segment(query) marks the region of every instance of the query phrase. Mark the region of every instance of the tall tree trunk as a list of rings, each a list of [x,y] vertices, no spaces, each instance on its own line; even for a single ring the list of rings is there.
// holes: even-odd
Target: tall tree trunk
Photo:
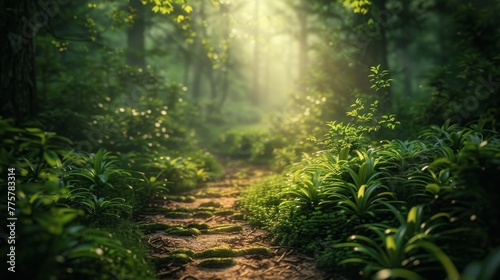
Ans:
[[[253,88],[251,94],[251,100],[254,105],[259,105],[260,101],[260,70],[259,72],[260,64],[260,60],[259,39],[260,35],[259,34],[259,8],[260,0],[255,0],[254,13],[255,28],[254,35],[255,45],[254,43],[253,66],[253,73],[252,82]]]
[[[300,0],[300,4],[296,5],[296,12],[299,24],[299,32],[298,36],[299,46],[299,80],[306,78],[308,65],[308,54],[309,50],[308,37],[308,28],[307,17],[308,17],[306,9],[307,9],[307,4]],[[303,87],[301,82],[300,88]]]
[[[202,73],[203,75],[204,64],[201,57],[199,57],[203,51],[201,46],[196,46],[198,50],[195,55],[195,71],[193,76],[192,89],[192,95],[193,99],[195,102],[199,101],[201,93]],[[200,43],[194,43],[197,44],[202,44]]]
[[[359,75],[356,79],[356,87],[362,92],[367,93],[371,92],[369,79],[367,77],[369,73],[369,67],[373,66],[380,65],[381,70],[389,70],[387,48],[386,30],[388,25],[387,19],[381,17],[382,13],[386,12],[385,7],[385,0],[373,0],[371,7],[371,12],[365,15],[359,14],[355,14],[355,26],[363,26],[361,33],[357,33],[358,39],[361,38],[359,42],[358,49],[360,56],[361,65],[359,65],[360,69],[357,71]],[[392,106],[392,98],[390,88],[385,88],[383,93],[378,93],[379,108],[382,113],[388,112]],[[375,18],[374,24],[372,26],[368,25],[368,20],[371,18]]]
[[[37,109],[36,104],[37,98],[35,72],[35,47],[34,38],[38,29],[37,22],[33,16],[34,8],[34,2],[29,0],[5,0],[2,9],[0,18],[0,28],[1,32],[0,49],[1,53],[0,74],[1,83],[0,90],[1,97],[0,102],[1,113],[3,118],[14,118],[16,124],[35,116]]]
[[[196,35],[194,45],[195,50],[193,55],[194,59],[194,65],[195,71],[193,76],[192,89],[192,95],[194,102],[198,102],[201,96],[201,88],[203,72],[205,69],[205,59],[206,55],[202,44],[202,40],[201,36],[205,36],[203,35],[206,34],[205,26],[203,25],[203,21],[205,17],[205,1],[202,1],[199,11],[192,13],[192,17],[193,23],[196,23],[200,29],[199,35]]]
[[[191,65],[191,58],[190,54],[186,51],[184,57],[184,67],[183,80],[183,84],[186,85],[189,83],[189,77]]]
[[[222,70],[221,76],[222,74],[221,96],[220,100],[218,104],[218,109],[220,112],[227,98],[229,89],[229,70],[231,58],[231,42],[229,29],[230,23],[229,18],[227,15],[225,18],[224,29],[224,33],[226,37],[227,42],[225,43],[227,44],[226,55],[221,72]]]
[[[146,67],[145,56],[145,29],[146,31],[145,18],[146,10],[144,5],[141,2],[141,0],[130,0],[130,7],[135,10],[136,14],[136,18],[134,20],[133,26],[127,30],[127,48],[126,63],[131,66],[142,67]]]
[[[226,65],[226,69],[223,70],[222,75],[222,82],[221,93],[221,97],[218,108],[219,110],[222,109],[223,106],[227,98],[229,89],[229,70],[227,66]]]

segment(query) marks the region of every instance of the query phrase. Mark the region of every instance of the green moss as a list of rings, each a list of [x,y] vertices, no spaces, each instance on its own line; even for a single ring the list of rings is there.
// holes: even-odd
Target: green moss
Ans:
[[[236,264],[235,260],[231,258],[208,258],[210,259],[205,259],[201,261],[198,265],[198,266],[208,268],[223,268],[230,267]]]
[[[220,210],[222,211],[218,211],[214,213],[217,216],[230,216],[234,214],[236,212],[233,210]]]
[[[252,255],[256,254],[261,255],[271,255],[272,253],[270,249],[266,247],[248,247],[250,248],[245,248],[238,250],[238,256],[248,255]]]
[[[215,212],[216,210],[216,208],[212,207],[198,207],[196,210],[197,212],[202,211]]]
[[[212,212],[204,211],[200,211],[195,213],[191,216],[194,218],[209,218],[213,216],[213,213]]]
[[[194,257],[195,255],[195,254],[192,250],[185,248],[181,248],[174,250],[168,253],[170,255],[180,254],[184,254],[190,257]]]
[[[165,214],[182,212],[185,213],[189,213],[194,211],[193,209],[185,207],[180,207],[175,209],[161,208],[146,208],[141,210],[141,213],[148,214]]]
[[[220,192],[214,191],[209,191],[201,193],[199,197],[216,198],[220,198],[222,196]]]
[[[181,196],[173,195],[166,195],[168,196],[164,196],[164,198],[172,201],[181,202],[188,202],[186,203],[194,202],[196,201],[196,197],[191,195],[185,196],[179,195]]]
[[[242,231],[242,227],[239,225],[223,225],[215,227],[202,231],[205,233],[211,234],[224,233],[238,232]]]
[[[177,227],[179,228],[174,228],[167,231],[168,234],[178,236],[191,236],[196,235],[194,236],[201,235],[201,231],[195,228],[187,228]]]
[[[181,218],[179,219],[185,218],[189,218],[193,215],[191,213],[185,212],[171,212],[169,213],[165,213],[165,217],[170,218]]]
[[[222,197],[231,197],[236,196],[240,194],[240,191],[238,190],[229,190],[227,191],[221,192],[220,195]]]
[[[205,223],[191,223],[185,226],[188,228],[195,228],[199,230],[205,230],[209,228],[209,226]]]
[[[221,246],[219,247],[211,248],[195,254],[194,258],[213,258],[217,257],[221,258],[228,257],[234,257],[238,256],[238,252],[226,246]]]
[[[270,249],[266,247],[253,247],[238,249],[232,249],[227,246],[220,246],[218,247],[210,248],[198,253],[194,253],[194,258],[220,258],[235,257],[247,255],[252,255],[256,254],[261,255],[271,255],[272,253]]]
[[[164,257],[156,258],[153,259],[153,263],[157,266],[161,266],[166,265],[171,263],[182,264],[186,264],[190,262],[190,258],[187,254],[181,253],[173,253],[175,254],[170,254]]]
[[[202,203],[198,206],[201,207],[211,207],[218,208],[222,207],[222,204],[218,202],[213,201],[209,201],[209,202]]]
[[[170,225],[154,223],[152,224],[139,224],[138,226],[140,230],[146,231],[148,232],[153,231],[164,230],[168,230],[172,228]]]
[[[235,214],[231,217],[235,220],[244,220],[244,216],[245,215],[241,214],[237,213],[239,214]]]
[[[168,195],[167,195],[163,197],[165,198],[165,199],[178,202],[183,202],[185,201],[185,197],[184,196]]]

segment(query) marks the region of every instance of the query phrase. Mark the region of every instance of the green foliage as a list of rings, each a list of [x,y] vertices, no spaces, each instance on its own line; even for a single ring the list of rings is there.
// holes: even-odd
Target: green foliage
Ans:
[[[65,145],[70,143],[66,138],[34,128],[16,128],[8,121],[2,120],[0,134],[6,137],[1,139],[10,145],[9,149],[2,148],[2,155],[6,160],[1,161],[2,168],[16,168],[16,216],[20,222],[16,230],[16,238],[26,240],[17,247],[16,261],[19,266],[30,266],[31,270],[25,270],[18,273],[31,279],[47,279],[53,277],[64,279],[84,278],[105,279],[117,278],[122,279],[154,279],[153,270],[145,258],[145,251],[140,242],[141,233],[134,228],[131,219],[134,208],[140,207],[142,192],[150,199],[165,191],[166,174],[182,186],[184,180],[191,180],[193,185],[210,179],[220,172],[220,166],[210,154],[202,151],[192,152],[192,157],[178,157],[173,160],[147,157],[128,152],[116,153],[101,148],[95,154],[68,150]],[[38,259],[41,254],[45,256],[43,262]],[[0,179],[1,185],[6,185],[6,180]],[[164,167],[162,173],[157,170]],[[193,228],[190,232],[198,231]],[[52,151],[56,156],[52,157]]]
[[[370,143],[370,133],[377,132],[380,128],[384,128],[394,130],[397,125],[402,124],[396,120],[394,114],[386,115],[379,115],[378,109],[379,101],[375,100],[367,108],[364,102],[361,98],[357,98],[355,102],[350,106],[354,109],[345,114],[353,119],[347,124],[343,122],[332,121],[327,123],[329,130],[319,141],[314,138],[310,138],[314,141],[328,149],[339,150],[346,146],[356,148]],[[368,76],[371,77],[372,87],[377,91],[383,88],[389,87],[391,79],[385,80],[382,78],[388,74],[386,70],[380,71],[380,65],[369,69],[374,73]]]
[[[274,177],[269,177],[264,179],[252,187],[244,190],[240,203],[241,207],[247,211],[247,217],[252,224],[257,225],[262,225],[270,221],[274,220],[279,211],[278,207],[282,201],[282,192],[286,187],[285,183],[281,181],[279,176]]]
[[[162,181],[163,180],[158,180],[163,170],[157,174],[148,178],[143,172],[142,177],[140,180],[141,184],[137,189],[138,192],[142,192],[146,199],[147,205],[150,205],[156,198],[160,197],[168,192],[168,188],[166,186],[166,179]]]
[[[121,236],[116,238],[106,231],[88,228],[78,223],[79,219],[88,215],[77,207],[69,207],[74,202],[78,201],[87,206],[87,202],[71,192],[66,187],[61,187],[58,179],[50,176],[43,184],[37,183],[24,183],[19,180],[17,186],[16,215],[18,222],[16,226],[16,240],[25,240],[16,245],[16,266],[29,266],[30,270],[16,270],[17,274],[32,279],[47,279],[53,277],[57,277],[61,279],[73,279],[77,277],[101,279],[116,277],[123,279],[132,275],[146,279],[154,279],[150,266],[145,262],[143,248],[132,242],[130,238],[138,240],[136,235],[124,236],[130,229],[130,225],[121,228],[121,223],[114,223],[117,228],[113,229],[120,232]],[[115,213],[112,209],[131,210],[120,202],[116,201],[109,202],[99,201],[103,211],[94,213],[109,214]],[[40,253],[45,257],[40,261]]]
[[[367,0],[356,1],[348,0],[343,0],[343,5],[346,7],[350,8],[355,13],[367,14],[369,10],[371,3],[371,1]]]
[[[500,71],[498,62],[499,58],[494,46],[498,45],[499,41],[498,19],[493,16],[498,10],[498,6],[494,4],[490,5],[475,5],[471,3],[460,3],[460,5],[454,5],[453,22],[453,42],[447,50],[447,60],[442,64],[436,66],[428,83],[432,90],[431,100],[417,112],[420,123],[432,123],[438,125],[449,119],[454,123],[463,125],[481,118],[487,122],[489,126],[498,130],[498,110],[499,102],[498,95],[499,89],[498,78]],[[473,25],[467,24],[472,19],[477,23]]]
[[[422,139],[383,141],[373,146],[368,145],[365,149],[353,150],[347,146],[315,153],[288,167],[282,175],[270,178],[252,186],[244,192],[241,206],[247,211],[247,219],[270,230],[276,243],[289,246],[296,246],[307,252],[314,252],[320,265],[327,267],[362,268],[364,276],[380,279],[400,278],[407,279],[426,279],[437,276],[458,279],[461,272],[459,268],[476,259],[485,257],[489,247],[498,245],[497,233],[498,224],[493,217],[497,213],[493,204],[497,199],[494,185],[476,174],[494,172],[499,167],[498,136],[496,132],[482,129],[480,124],[472,124],[467,127],[446,124],[442,128],[430,126],[421,133]]]
[[[360,263],[365,265],[364,273],[370,276],[373,272],[377,272],[377,277],[391,271],[391,275],[395,273],[394,269],[397,269],[397,273],[404,272],[413,277],[415,277],[419,271],[425,271],[432,267],[432,264],[421,265],[429,260],[435,259],[441,263],[451,280],[458,277],[458,272],[455,266],[448,256],[435,244],[440,243],[447,237],[465,230],[460,228],[444,230],[440,228],[450,228],[449,213],[439,213],[435,214],[428,220],[424,220],[424,206],[420,205],[411,208],[408,212],[406,219],[392,205],[385,203],[396,216],[400,224],[397,228],[393,228],[386,224],[368,224],[362,225],[376,234],[377,238],[373,239],[369,237],[360,235],[353,235],[348,239],[352,242],[336,244],[335,247],[353,247],[355,255],[360,257],[354,257],[345,259],[340,263]],[[425,279],[425,277],[419,275],[419,279]]]
[[[380,63],[379,65],[370,67],[370,72],[372,73],[368,76],[372,85],[370,88],[374,88],[376,92],[377,91],[381,90],[381,89],[390,87],[390,82],[394,80],[392,79],[385,79],[384,77],[388,75],[390,73],[386,70],[380,70]]]
[[[300,176],[296,176],[291,180],[298,181],[282,193],[289,196],[294,200],[288,200],[282,203],[292,203],[298,206],[302,205],[306,207],[311,209],[315,209],[319,204],[322,200],[325,195],[325,189],[322,185],[322,180],[321,175],[318,171],[313,174],[300,174]]]
[[[100,194],[105,194],[113,189],[122,190],[129,188],[125,181],[125,177],[131,176],[129,172],[117,166],[117,157],[104,149],[100,149],[96,154],[91,154],[87,156],[83,165],[76,167],[69,172],[69,183],[76,183],[83,187],[87,188],[90,191]]]
[[[286,141],[284,137],[278,134],[276,135],[270,133],[266,127],[259,130],[230,130],[221,134],[217,142],[213,146],[218,153],[236,158],[246,159],[258,163],[266,163],[270,164],[276,150],[284,146]]]
[[[84,211],[91,217],[88,218],[98,221],[104,217],[110,217],[119,218],[121,217],[121,213],[130,214],[131,210],[131,206],[125,203],[125,199],[117,197],[111,199],[107,199],[102,197],[98,198],[94,195],[86,199],[79,202]]]
[[[194,143],[192,139],[194,131],[187,126],[196,117],[193,107],[182,99],[184,92],[180,85],[174,83],[161,87],[155,83],[162,82],[161,77],[152,71],[146,75],[131,69],[125,69],[123,75],[130,73],[138,76],[136,82],[133,78],[131,82],[138,83],[137,87],[150,86],[139,84],[145,79],[152,79],[154,82],[152,90],[140,95],[136,92],[127,93],[124,97],[113,99],[107,96],[108,101],[101,105],[104,113],[95,116],[89,129],[102,137],[94,140],[92,144],[101,146],[110,150],[126,152],[149,153],[159,150],[181,149],[185,151],[193,147]]]

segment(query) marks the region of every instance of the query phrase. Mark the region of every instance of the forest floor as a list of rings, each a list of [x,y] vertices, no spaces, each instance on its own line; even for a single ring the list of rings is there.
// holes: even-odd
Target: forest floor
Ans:
[[[239,193],[253,182],[271,174],[270,170],[233,161],[226,164],[226,175],[217,181],[208,183],[202,188],[181,194],[177,197],[171,196],[165,201],[139,216],[138,221],[145,229],[144,241],[148,244],[150,256],[154,259],[158,279],[206,280],[231,279],[345,279],[337,275],[332,275],[315,267],[314,259],[300,253],[295,248],[272,246],[267,232],[250,226],[239,212],[238,203]]]

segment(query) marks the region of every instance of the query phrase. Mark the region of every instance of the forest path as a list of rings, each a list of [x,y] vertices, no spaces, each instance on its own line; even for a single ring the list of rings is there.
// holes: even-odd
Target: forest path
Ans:
[[[240,192],[252,183],[272,173],[267,169],[233,161],[226,164],[226,176],[203,187],[170,199],[140,215],[138,222],[145,232],[144,241],[148,244],[150,256],[154,259],[158,279],[206,280],[245,279],[338,279],[323,271],[317,270],[313,259],[299,253],[293,248],[272,246],[267,237],[267,232],[250,226],[242,218],[237,206]]]

